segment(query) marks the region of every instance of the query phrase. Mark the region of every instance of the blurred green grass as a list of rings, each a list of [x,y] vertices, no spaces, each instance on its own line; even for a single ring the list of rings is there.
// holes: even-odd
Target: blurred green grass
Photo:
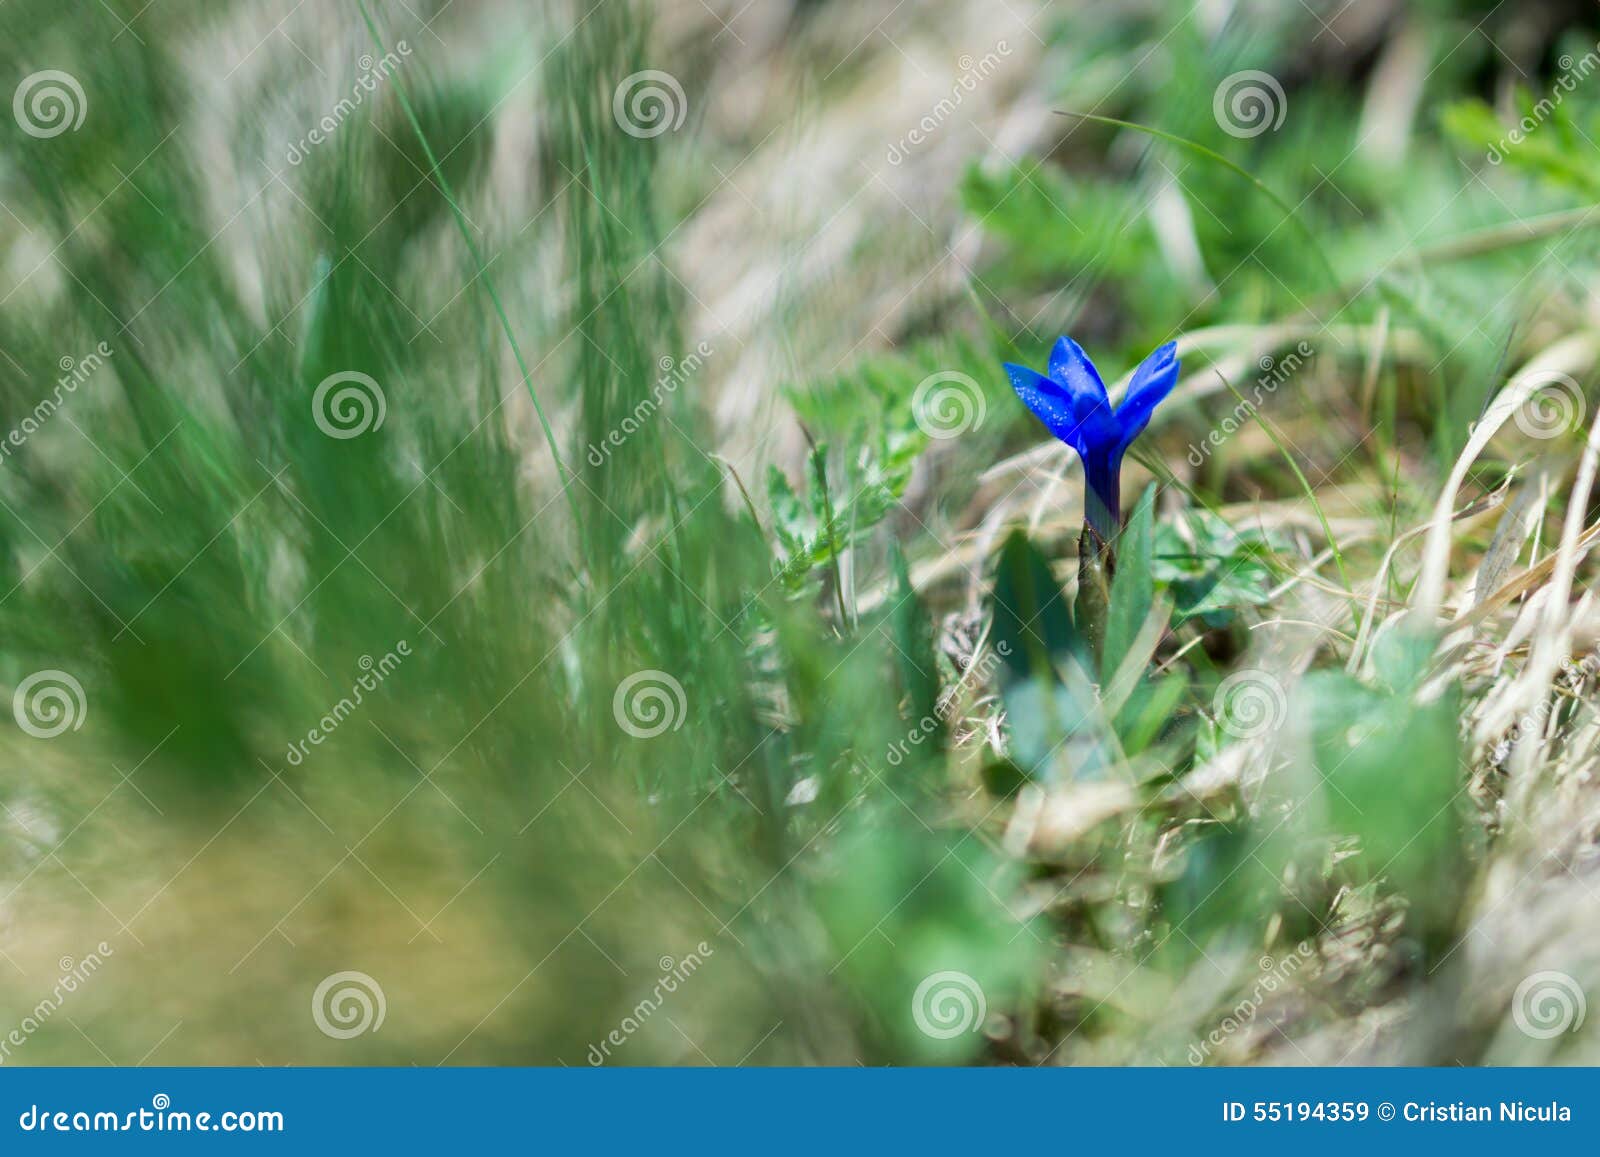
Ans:
[[[35,1017],[13,1063],[581,1063],[631,1017],[616,1063],[1152,1062],[1183,1057],[1261,954],[1321,945],[1291,1014],[1312,1031],[1416,990],[1460,942],[1481,827],[1459,796],[1472,771],[1458,702],[1410,703],[1429,673],[1399,643],[1378,649],[1377,680],[1320,671],[1323,713],[1304,713],[1314,807],[1245,778],[1215,790],[1174,786],[1232,756],[1211,709],[1215,688],[1250,663],[1253,627],[1305,613],[1287,581],[1328,545],[1309,519],[1260,533],[1238,503],[1295,504],[1304,487],[1255,427],[1187,474],[1183,454],[1234,402],[1192,401],[1154,435],[1144,465],[1164,486],[1153,584],[1180,612],[1123,711],[1080,733],[1053,712],[1095,714],[1078,689],[966,677],[994,641],[993,555],[1006,525],[1026,525],[1015,565],[1042,592],[1021,633],[1063,610],[1074,528],[1059,508],[982,475],[1039,439],[997,372],[1001,357],[1033,361],[1063,331],[1125,366],[1168,337],[1224,326],[1406,333],[1420,353],[1319,340],[1317,363],[1269,405],[1366,582],[1401,529],[1427,517],[1441,479],[1509,367],[1562,333],[1591,326],[1595,235],[1581,228],[1432,261],[1413,255],[1443,240],[1587,203],[1600,183],[1600,152],[1525,153],[1497,168],[1479,158],[1508,90],[1494,35],[1516,44],[1535,88],[1597,36],[1553,3],[1530,26],[1481,4],[1416,3],[1343,41],[1318,31],[1337,5],[1252,11],[1216,26],[1184,5],[1039,13],[1039,64],[1015,98],[1144,124],[1223,155],[1279,194],[1303,229],[1228,167],[1139,132],[1063,117],[1037,155],[982,155],[936,196],[980,245],[960,291],[839,364],[803,356],[757,381],[734,333],[704,333],[677,236],[717,186],[716,150],[751,142],[699,115],[662,137],[618,131],[617,82],[663,64],[652,29],[682,14],[623,1],[493,12],[491,30],[446,5],[373,5],[376,45],[356,9],[327,19],[341,76],[265,44],[278,9],[244,4],[60,5],[12,0],[0,8],[4,76],[68,70],[88,95],[82,128],[44,138],[4,119],[0,426],[17,430],[73,358],[111,351],[0,468],[0,672],[13,688],[37,671],[66,671],[82,685],[81,725],[49,740],[8,734],[0,870],[0,1032]],[[1423,44],[1418,96],[1398,155],[1364,152],[1362,108],[1402,32]],[[382,1031],[336,1040],[309,1013],[319,981],[352,969],[382,985]],[[1218,85],[1245,68],[1275,75],[1291,105],[1280,131],[1231,135],[1213,110]],[[365,67],[404,38],[413,53],[296,165],[279,160]],[[341,438],[316,419],[320,384],[358,373],[382,394],[383,423]],[[989,1018],[946,1036],[913,1016],[930,978],[951,972],[981,990]],[[931,430],[917,392],[936,373],[971,383],[983,417],[956,439]],[[801,107],[850,101],[894,49],[838,72],[802,64]],[[768,395],[751,455],[724,455],[718,402],[755,389]],[[109,964],[55,1015],[35,1015],[63,966],[106,942]],[[786,13],[808,51],[849,20],[836,0]],[[1038,802],[1086,783],[1122,807],[1059,818]],[[706,961],[657,1014],[639,1001],[692,952]],[[1553,129],[1587,142],[1595,98],[1578,91]],[[1482,1054],[1420,1034],[1408,1060]],[[659,382],[705,341],[707,366],[668,391]],[[671,69],[698,106],[697,47]],[[403,641],[408,654],[374,688],[361,679]],[[1357,636],[1359,605],[1329,611],[1329,631]],[[1473,480],[1488,492],[1513,464],[1487,459]],[[872,329],[875,317],[828,316],[798,324]],[[1290,665],[1340,666],[1315,640]],[[1175,259],[1174,228],[1201,261]],[[889,259],[865,245],[848,268]]]

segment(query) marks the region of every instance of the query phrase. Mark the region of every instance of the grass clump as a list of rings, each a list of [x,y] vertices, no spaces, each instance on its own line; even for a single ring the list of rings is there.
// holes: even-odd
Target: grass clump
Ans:
[[[247,5],[82,8],[12,0],[0,9],[6,75],[70,72],[88,105],[81,127],[45,136],[14,115],[4,133],[0,513],[0,677],[17,693],[0,796],[0,1031],[30,1015],[67,958],[105,957],[96,979],[16,1050],[19,1063],[1291,1063],[1593,1060],[1592,1036],[1520,1032],[1519,985],[1554,971],[1581,993],[1596,973],[1585,923],[1593,751],[1594,313],[1592,97],[1572,77],[1597,40],[1551,5],[1537,35],[1445,2],[1324,33],[1310,10],[1225,19],[1166,10],[1054,17],[927,143],[885,168],[848,126],[899,139],[901,111],[872,88],[901,50],[855,35],[851,5],[798,4],[753,52],[799,96],[805,118],[773,111],[729,72],[736,48],[671,6],[304,13],[270,30]],[[1119,365],[1176,338],[1186,373],[1127,467],[1131,510],[1103,591],[1080,579],[1081,475],[1006,388],[1001,361],[1036,363],[1063,332]],[[385,1031],[341,1038],[311,1012],[325,980],[352,972],[383,993]],[[1288,111],[1264,131],[1237,131],[1214,98],[1241,73],[1269,75]],[[626,85],[654,84],[666,128],[627,127]],[[1520,89],[1472,29],[1514,45]]]

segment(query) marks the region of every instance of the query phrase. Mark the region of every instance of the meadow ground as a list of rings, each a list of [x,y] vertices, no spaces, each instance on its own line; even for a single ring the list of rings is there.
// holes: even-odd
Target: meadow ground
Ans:
[[[595,0],[105,1],[0,3],[0,73],[14,89],[0,169],[0,674],[13,706],[0,742],[0,1064],[1535,1064],[1600,1062],[1585,995],[1600,981],[1596,545],[1600,335],[1600,21],[1588,3],[1427,0],[1087,4],[1073,0]],[[1125,514],[1108,589],[1078,576],[1084,471],[1013,393],[1003,362],[1043,369],[1063,333],[1090,351],[1116,398],[1149,351],[1175,339],[1182,374],[1120,471]]]

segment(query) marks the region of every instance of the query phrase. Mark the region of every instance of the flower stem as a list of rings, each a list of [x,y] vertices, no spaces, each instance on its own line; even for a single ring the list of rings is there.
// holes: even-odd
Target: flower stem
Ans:
[[[1099,670],[1104,650],[1110,599],[1110,585],[1114,572],[1115,561],[1113,548],[1090,523],[1086,522],[1079,538],[1079,558],[1078,587],[1074,607],[1074,616],[1077,629],[1087,642],[1093,659],[1095,670]]]

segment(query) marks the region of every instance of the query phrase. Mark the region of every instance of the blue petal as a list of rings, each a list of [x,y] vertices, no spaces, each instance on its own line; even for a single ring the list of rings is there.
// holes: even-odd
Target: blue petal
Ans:
[[[1071,402],[1073,421],[1072,435],[1063,437],[1085,457],[1094,452],[1095,448],[1115,444],[1121,430],[1114,418],[1104,385],[1091,361],[1079,345],[1067,336],[1059,338],[1052,351],[1049,364],[1050,378],[1064,389]]]
[[[1075,419],[1070,397],[1059,384],[1029,368],[1004,362],[1004,367],[1018,396],[1058,440],[1069,441],[1075,428]]]
[[[1076,399],[1080,399],[1087,413],[1095,399],[1108,404],[1107,391],[1092,362],[1080,346],[1069,337],[1061,336],[1053,348],[1049,362],[1049,376],[1065,388]]]
[[[1120,428],[1106,397],[1080,394],[1074,397],[1074,422],[1073,435],[1067,439],[1086,459],[1099,450],[1110,450],[1118,445]]]
[[[1092,449],[1083,459],[1086,488],[1085,495],[1085,518],[1104,541],[1113,542],[1120,527],[1120,471],[1123,452],[1121,447],[1100,446]]]
[[[1138,368],[1133,377],[1127,392],[1116,412],[1116,417],[1121,429],[1118,449],[1126,449],[1147,426],[1156,407],[1170,394],[1178,379],[1180,363],[1176,355],[1176,342],[1169,342],[1155,350]]]
[[[1025,367],[1003,363],[1016,393],[1054,436],[1071,446],[1082,456],[1088,457],[1098,448],[1111,448],[1116,444],[1120,429],[1104,395],[1074,394],[1061,383]]]

